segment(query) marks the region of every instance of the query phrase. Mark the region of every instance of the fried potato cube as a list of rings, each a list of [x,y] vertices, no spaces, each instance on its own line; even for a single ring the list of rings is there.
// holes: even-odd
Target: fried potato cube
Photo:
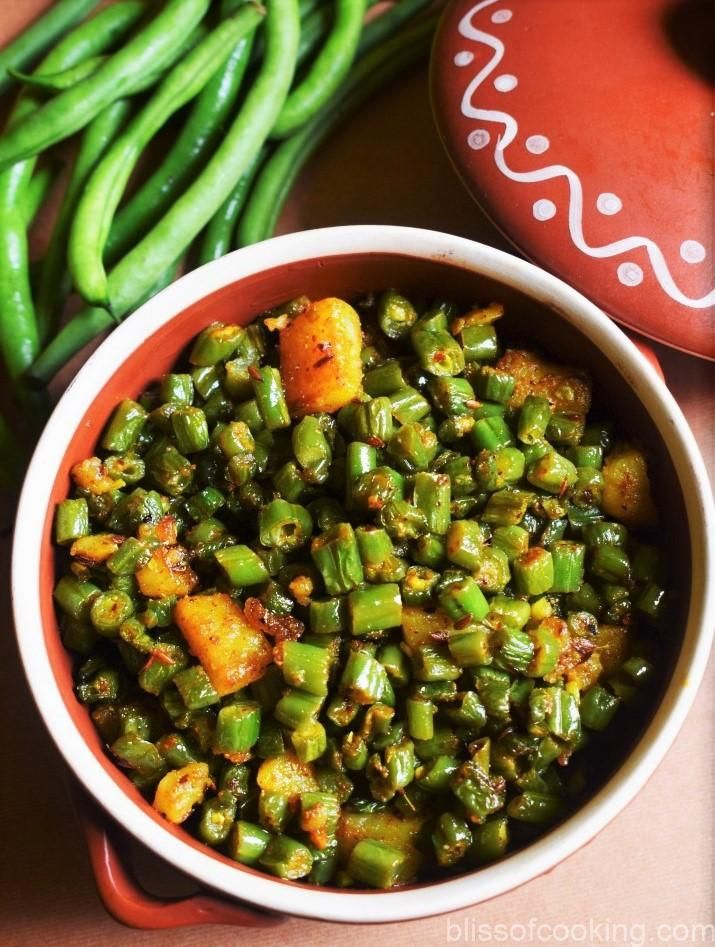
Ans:
[[[163,776],[156,788],[153,805],[170,823],[179,824],[186,820],[195,806],[203,801],[206,791],[214,785],[209,775],[208,764],[201,762],[188,764],[176,770],[172,770]]]
[[[113,478],[108,474],[105,465],[99,457],[90,457],[74,465],[71,469],[71,476],[77,486],[95,495],[99,495],[117,490],[125,486],[125,481]]]
[[[362,365],[361,361],[362,335],[359,316],[349,304],[337,298],[326,298],[312,303],[289,322],[280,334],[280,369],[290,414],[294,417],[323,412],[331,413],[360,397],[362,385]]]
[[[119,548],[125,537],[109,533],[101,533],[82,537],[74,541],[70,549],[70,555],[81,562],[88,565],[96,565],[104,562],[112,556]]]
[[[646,461],[643,453],[632,445],[624,444],[618,446],[608,454],[605,460],[602,473],[604,478],[603,507],[605,513],[618,519],[629,526],[651,526],[658,520],[651,493]]]
[[[222,696],[235,692],[260,678],[272,660],[272,647],[266,636],[248,622],[240,606],[229,596],[222,592],[208,595],[186,596],[178,601],[174,610],[174,619],[191,650],[199,660],[216,691]]]
[[[596,652],[587,659],[568,671],[565,678],[567,682],[576,686],[580,692],[587,690],[596,683],[597,683],[603,673],[603,669],[599,655]]]
[[[137,535],[139,539],[153,539],[163,545],[173,545],[177,543],[178,535],[178,526],[176,517],[167,514],[155,523],[144,523],[140,524],[137,531]]]
[[[188,595],[198,585],[198,577],[190,567],[188,552],[183,546],[175,545],[156,549],[148,563],[136,572],[136,577],[141,593],[148,598],[159,598]]]
[[[585,374],[572,367],[551,363],[531,351],[508,349],[496,364],[497,370],[512,375],[515,379],[515,387],[509,402],[511,409],[520,408],[528,395],[544,397],[548,399],[554,412],[562,414],[587,415],[591,402],[591,382]]]
[[[284,753],[279,756],[267,759],[262,763],[257,773],[257,782],[260,789],[267,792],[279,793],[290,797],[291,801],[295,801],[301,793],[316,791],[319,786],[313,765],[309,763],[303,763],[294,755],[290,753]]]
[[[424,818],[418,817],[403,818],[392,813],[379,811],[374,813],[342,812],[339,821],[336,836],[341,861],[346,861],[357,843],[366,839],[378,840],[401,851],[413,852],[419,834],[425,822]]]

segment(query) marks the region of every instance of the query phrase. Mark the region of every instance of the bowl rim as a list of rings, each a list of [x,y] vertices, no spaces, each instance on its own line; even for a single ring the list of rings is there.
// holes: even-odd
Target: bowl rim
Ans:
[[[417,919],[464,908],[500,895],[548,871],[591,840],[631,801],[656,769],[677,734],[694,699],[705,668],[715,628],[715,584],[711,581],[715,551],[715,512],[705,465],[684,416],[661,378],[625,334],[600,309],[560,279],[513,255],[464,238],[426,229],[383,225],[353,225],[298,232],[240,249],[181,277],[126,319],[88,359],[57,404],[39,440],[28,469],[18,506],[13,546],[11,587],[16,634],[26,678],[43,721],[64,759],[96,801],[133,836],[171,864],[219,893],[278,912],[335,922],[372,923]],[[691,540],[703,566],[691,576],[691,606],[683,643],[669,684],[654,715],[631,753],[608,781],[580,810],[535,842],[498,863],[444,881],[384,892],[331,891],[283,882],[221,862],[208,851],[200,853],[153,822],[108,775],[75,726],[67,710],[44,646],[39,594],[27,594],[28,574],[34,583],[39,574],[43,527],[54,478],[48,475],[64,452],[86,405],[90,404],[108,377],[143,340],[201,298],[258,271],[317,258],[360,254],[391,254],[441,262],[489,277],[526,293],[570,322],[604,352],[649,412],[671,456],[683,492]]]

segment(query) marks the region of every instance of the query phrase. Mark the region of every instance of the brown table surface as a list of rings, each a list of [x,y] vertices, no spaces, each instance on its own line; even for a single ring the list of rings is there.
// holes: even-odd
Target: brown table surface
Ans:
[[[84,845],[64,788],[62,764],[33,707],[21,671],[12,632],[7,589],[8,541],[3,539],[0,602],[6,630],[0,638],[0,739],[2,743],[0,794],[0,940],[6,945],[114,945],[204,945],[208,936],[213,945],[297,944],[366,945],[387,937],[393,945],[457,943],[622,944],[712,942],[713,901],[713,704],[715,662],[711,661],[692,712],[662,765],[634,802],[589,845],[548,874],[489,903],[443,917],[372,928],[292,920],[274,931],[258,932],[221,927],[149,933],[126,929],[107,916],[97,897]],[[444,155],[433,126],[428,103],[426,69],[401,80],[325,146],[300,179],[280,226],[283,231],[350,223],[392,223],[444,230],[504,247],[504,241],[468,199]],[[710,467],[715,461],[713,438],[713,370],[711,365],[654,345],[670,387],[686,415]],[[47,0],[2,0],[0,7],[0,45],[47,4]]]

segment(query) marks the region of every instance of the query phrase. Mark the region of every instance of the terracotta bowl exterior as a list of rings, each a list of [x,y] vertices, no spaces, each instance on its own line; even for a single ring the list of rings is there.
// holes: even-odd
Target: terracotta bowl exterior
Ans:
[[[629,802],[655,769],[677,732],[692,701],[707,658],[714,625],[712,540],[715,522],[704,466],[683,416],[656,371],[617,327],[576,291],[532,265],[497,250],[456,237],[424,230],[382,226],[356,226],[320,230],[280,237],[234,253],[184,276],[127,319],[89,359],[56,407],[36,449],[19,504],[13,554],[13,594],[15,622],[24,667],[40,713],[59,750],[84,787],[121,826],[163,858],[216,892],[279,912],[334,921],[377,922],[411,919],[457,909],[496,896],[546,871],[587,842]],[[625,428],[637,430],[655,458],[660,489],[668,493],[672,520],[666,524],[673,541],[678,536],[683,624],[670,676],[658,704],[620,766],[580,810],[535,843],[492,866],[445,881],[386,892],[360,892],[314,888],[275,879],[235,863],[162,820],[107,756],[86,710],[73,695],[70,657],[61,644],[52,600],[55,566],[52,531],[54,505],[68,494],[70,466],[91,453],[117,401],[136,396],[153,380],[169,369],[201,328],[216,320],[245,323],[264,310],[297,295],[355,297],[393,285],[407,292],[471,302],[505,301],[509,330],[560,357],[588,366]]]
[[[711,6],[707,3],[666,0],[605,0],[571,3],[554,0],[452,0],[441,21],[430,65],[434,116],[447,151],[470,192],[499,228],[532,260],[567,280],[621,323],[674,347],[712,359],[715,355],[715,318],[713,198],[712,93]]]

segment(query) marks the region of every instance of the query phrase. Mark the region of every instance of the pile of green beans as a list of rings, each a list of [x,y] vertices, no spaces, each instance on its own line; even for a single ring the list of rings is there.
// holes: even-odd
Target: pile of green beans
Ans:
[[[162,813],[234,860],[284,878],[320,885],[385,888],[473,869],[501,858],[567,816],[594,787],[593,758],[604,772],[613,756],[613,737],[654,694],[660,634],[669,626],[664,556],[652,540],[659,532],[612,517],[605,498],[615,458],[625,456],[613,424],[587,412],[591,385],[581,371],[561,368],[559,388],[549,387],[536,355],[506,350],[494,324],[503,312],[497,304],[465,311],[451,302],[420,303],[390,289],[356,303],[363,330],[363,395],[334,413],[290,417],[278,364],[277,330],[306,309],[303,297],[245,327],[212,324],[196,338],[186,359],[137,398],[121,401],[107,424],[95,456],[74,467],[75,492],[56,509],[56,542],[70,554],[54,591],[64,644],[76,657],[76,690],[116,762]],[[203,600],[227,602],[273,651],[247,686],[219,693],[215,672],[189,640],[180,610]],[[641,482],[637,502],[650,492]]]
[[[374,0],[172,0],[163,0],[158,9],[143,0],[117,0],[90,16],[97,0],[60,0],[0,53],[0,90],[16,97],[0,141],[0,355],[15,403],[37,402],[30,389],[44,387],[83,347],[129,314],[186,267],[209,261],[253,239],[266,239],[276,230],[277,211],[266,217],[265,198],[252,200],[253,189],[280,191],[280,208],[300,168],[330,131],[401,71],[427,56],[437,17],[426,11],[431,0],[398,0],[364,24]],[[56,147],[78,137],[45,256],[31,267],[28,232],[37,211],[49,193]],[[142,181],[143,156],[159,132],[166,137],[162,159]],[[292,165],[271,158],[281,144],[298,157]],[[78,313],[77,296],[87,304]]]

